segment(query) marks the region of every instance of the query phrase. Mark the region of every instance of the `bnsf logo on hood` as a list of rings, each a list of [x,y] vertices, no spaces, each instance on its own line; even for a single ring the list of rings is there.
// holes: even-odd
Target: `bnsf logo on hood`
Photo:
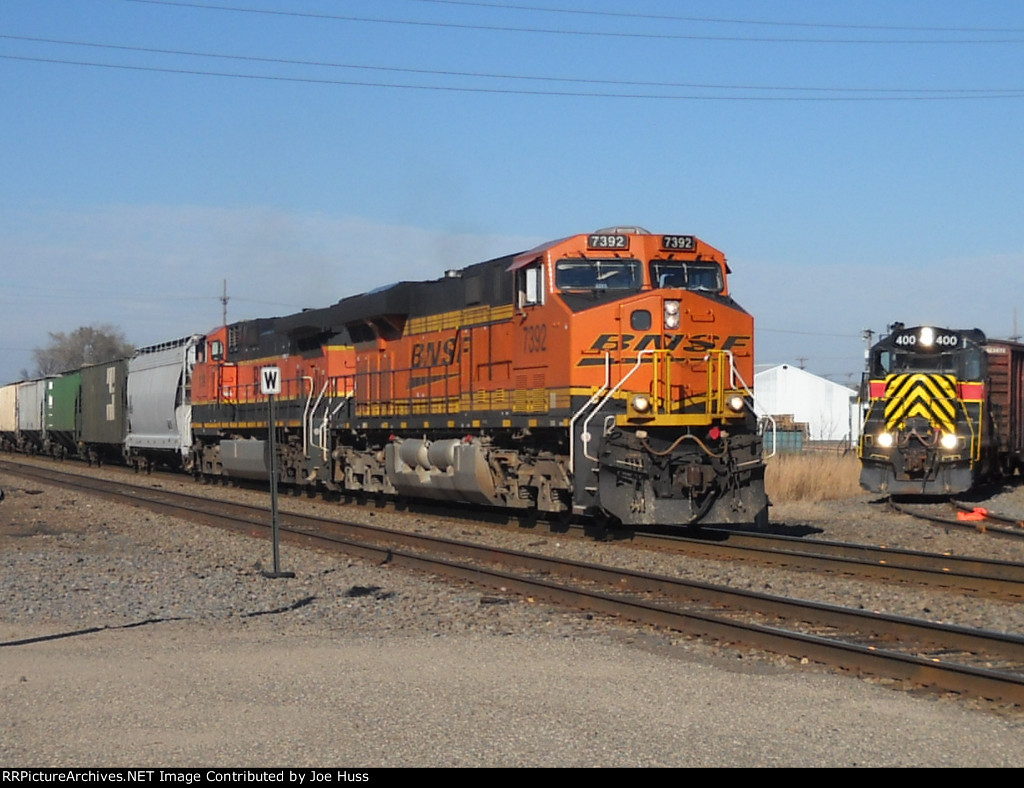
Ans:
[[[705,353],[713,349],[730,350],[749,347],[751,339],[750,335],[731,335],[725,338],[712,334],[699,334],[688,336],[684,334],[645,334],[641,335],[625,334],[600,334],[590,347],[590,350],[600,352],[659,350],[680,351],[684,353]]]
[[[412,348],[411,367],[418,368],[449,365],[453,362],[457,346],[457,336],[449,339],[414,344]]]

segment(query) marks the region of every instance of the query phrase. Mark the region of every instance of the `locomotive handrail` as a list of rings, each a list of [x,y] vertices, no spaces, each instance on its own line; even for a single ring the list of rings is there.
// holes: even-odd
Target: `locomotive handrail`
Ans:
[[[346,376],[339,376],[332,379],[335,381],[333,394],[334,398],[339,400],[337,404],[332,410],[329,406],[325,407],[324,422],[324,430],[328,433],[330,422],[346,404],[349,404],[354,392],[354,378]],[[325,437],[324,448],[326,461],[329,448]],[[343,387],[339,395],[338,380],[342,381]]]
[[[737,369],[735,364],[735,360],[733,352],[729,350],[722,350],[717,351],[725,355],[729,360],[730,378],[730,388],[737,388],[735,380],[738,379],[744,392],[746,392],[754,401],[754,393]]]
[[[653,348],[648,350],[642,350],[638,352],[636,363],[632,369],[622,377],[622,379],[611,389],[597,405],[583,424],[583,431],[581,434],[581,440],[585,458],[597,462],[598,458],[590,456],[587,452],[588,445],[590,440],[589,424],[592,419],[603,407],[610,398],[611,398],[619,391],[629,378],[639,370],[643,362],[643,355],[652,355],[656,352]]]
[[[314,378],[307,376],[303,378],[309,381],[310,390],[303,416],[303,457],[309,458],[308,446],[311,444],[326,451],[326,447],[320,444],[310,441],[306,432],[308,423],[309,433],[314,436],[314,441],[317,431],[313,426],[317,411],[322,401],[329,384],[329,380],[325,379],[323,386],[312,408],[308,407],[312,396],[314,384]]]
[[[730,378],[730,387],[736,389],[735,381],[738,379],[743,391],[750,396],[752,404],[756,410],[757,401],[753,391],[736,368],[734,354],[728,350],[719,351],[729,359]],[[773,457],[777,452],[777,425],[775,420],[771,415],[766,413],[764,417],[771,425],[772,438],[772,449],[770,453],[763,456],[764,460]],[[710,358],[710,354],[704,358],[707,360]]]
[[[766,455],[763,454],[763,458],[766,459],[773,457],[777,452],[777,425],[774,417],[770,415],[763,416],[771,425],[772,443],[772,452]]]
[[[970,453],[972,461],[978,462],[981,458],[981,442],[979,432],[983,421],[979,419],[979,430],[975,431],[975,425],[963,399],[958,398],[957,402],[959,405],[964,415],[964,419],[970,431],[971,440]],[[979,412],[980,417],[983,415]]]
[[[311,444],[321,450],[324,462],[328,460],[330,448],[328,441],[329,435],[330,422],[347,403],[351,395],[351,386],[343,382],[348,379],[344,376],[326,377],[324,385],[310,414],[309,419],[310,428],[315,436],[319,435],[319,443]],[[316,413],[333,382],[333,392],[327,397],[328,401],[324,403],[324,411],[320,427],[316,429],[313,425],[316,419]],[[338,381],[343,381],[340,395]],[[339,400],[332,410],[332,400]]]
[[[703,360],[707,363],[707,393],[705,401],[705,413],[709,416],[721,416],[725,411],[725,390],[736,390],[736,378],[739,377],[743,387],[743,391],[753,398],[752,393],[736,370],[733,355],[729,350],[715,350],[705,355]],[[729,381],[724,380],[726,366],[722,362],[723,355],[728,362]]]
[[[599,389],[595,391],[588,401],[576,412],[570,420],[569,463],[569,467],[570,473],[574,473],[575,437],[574,431],[575,423],[583,414],[602,394],[608,387],[610,383],[611,373],[611,365],[610,352],[605,352],[605,381]],[[584,444],[584,454],[586,454]]]
[[[329,402],[324,404],[324,412],[319,429],[313,426],[317,411],[330,382],[327,378],[320,394],[316,405],[313,410],[310,423],[314,436],[315,446],[321,450],[322,459],[325,463],[328,458],[329,449],[328,445],[329,425],[331,411]]]
[[[307,430],[307,420],[311,431],[312,427],[312,418],[310,415],[310,403],[312,396],[314,384],[314,379],[310,376],[302,376],[301,379],[309,382],[309,393],[307,396],[303,416],[303,455],[306,459],[309,456],[308,449],[309,442]],[[320,399],[323,394],[323,390],[312,409],[313,414],[319,405]],[[326,389],[326,382],[324,387]]]

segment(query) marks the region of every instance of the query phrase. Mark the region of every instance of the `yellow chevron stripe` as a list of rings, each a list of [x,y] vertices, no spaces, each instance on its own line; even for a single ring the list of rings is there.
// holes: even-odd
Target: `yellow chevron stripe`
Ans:
[[[904,374],[889,375],[886,380],[886,400],[884,414],[888,430],[902,429],[907,419],[917,417],[927,419],[930,424],[947,432],[955,432],[957,392],[955,375],[923,374]]]

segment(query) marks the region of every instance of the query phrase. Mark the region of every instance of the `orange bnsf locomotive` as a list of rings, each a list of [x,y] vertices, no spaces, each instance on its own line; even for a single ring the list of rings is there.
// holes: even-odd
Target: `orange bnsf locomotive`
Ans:
[[[761,444],[746,382],[753,377],[753,320],[729,295],[725,255],[691,235],[655,235],[639,228],[613,228],[548,243],[531,250],[453,270],[437,281],[400,283],[291,316],[234,323],[210,333],[191,381],[193,444],[189,464],[197,475],[266,479],[269,471],[268,404],[261,392],[261,369],[276,368],[280,375],[275,439],[281,481],[339,491],[438,499],[553,513],[602,515],[625,524],[764,523],[767,513]]]
[[[981,330],[950,330],[927,326],[908,328],[896,322],[889,333],[870,349],[865,385],[867,409],[859,450],[862,466],[860,482],[866,490],[897,495],[945,495],[965,492],[982,481],[1009,475],[1024,466],[1024,344],[987,338]]]

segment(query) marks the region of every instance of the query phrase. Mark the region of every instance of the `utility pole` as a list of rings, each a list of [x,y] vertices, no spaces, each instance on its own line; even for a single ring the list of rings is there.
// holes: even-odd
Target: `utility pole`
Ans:
[[[227,306],[229,299],[227,293],[227,289],[226,278],[223,281],[223,287],[221,299],[222,307],[222,325],[227,326]]]
[[[866,340],[865,359],[869,356],[873,340],[873,337],[875,333],[872,329],[865,329],[862,333],[862,337]]]

